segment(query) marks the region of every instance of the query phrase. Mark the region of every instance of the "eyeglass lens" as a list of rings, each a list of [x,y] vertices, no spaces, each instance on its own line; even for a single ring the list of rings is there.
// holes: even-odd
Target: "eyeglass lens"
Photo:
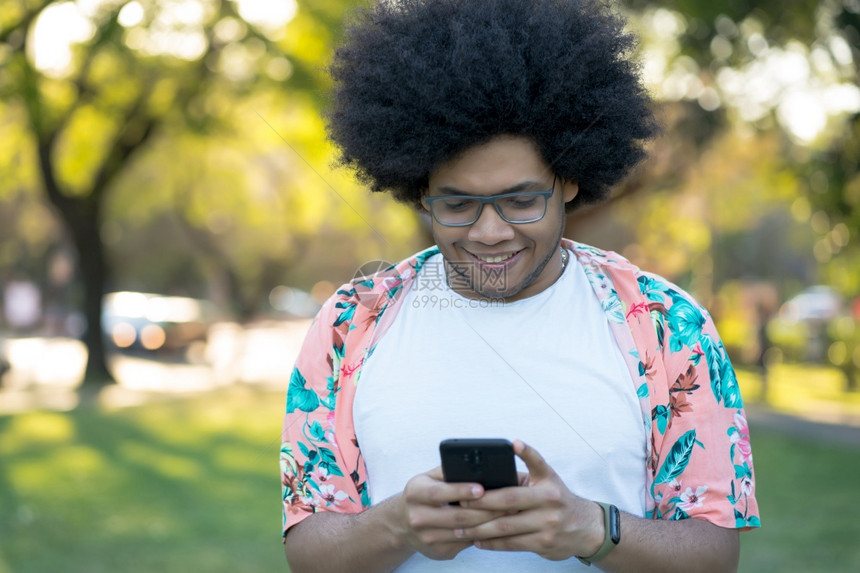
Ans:
[[[467,225],[476,222],[479,216],[483,203],[491,202],[503,219],[512,223],[520,223],[531,222],[541,219],[545,214],[547,203],[547,195],[526,192],[519,194],[511,194],[482,200],[477,198],[454,196],[441,198],[433,202],[432,207],[434,217],[443,225]]]

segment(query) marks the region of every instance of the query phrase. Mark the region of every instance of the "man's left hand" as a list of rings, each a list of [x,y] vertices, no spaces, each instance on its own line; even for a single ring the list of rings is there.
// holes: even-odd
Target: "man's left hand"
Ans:
[[[529,474],[520,474],[520,486],[488,491],[480,499],[461,503],[464,507],[507,512],[503,516],[475,527],[454,531],[459,538],[474,540],[474,545],[482,549],[502,551],[531,551],[549,560],[564,560],[575,555],[586,556],[594,554],[602,543],[604,535],[603,514],[599,504],[574,495],[537,451],[519,440],[514,440],[514,452],[525,462]]]

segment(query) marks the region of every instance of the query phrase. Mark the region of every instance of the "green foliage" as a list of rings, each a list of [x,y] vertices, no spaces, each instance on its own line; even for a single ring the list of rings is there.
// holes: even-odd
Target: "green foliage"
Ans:
[[[810,222],[816,238],[815,251],[816,258],[824,265],[824,279],[850,297],[860,293],[860,267],[856,264],[860,258],[860,200],[860,113],[857,113],[839,136],[834,139],[827,148],[812,153],[806,162],[797,168],[803,180],[810,203]]]
[[[755,21],[768,41],[779,44],[794,38],[804,43],[811,43],[816,38],[815,17],[822,3],[817,0],[796,0],[788,4],[779,0],[720,0],[705,2],[694,0],[623,0],[624,4],[637,12],[658,8],[665,8],[683,15],[687,23],[680,39],[684,53],[705,66],[713,59],[711,46],[713,38],[720,35],[733,38],[738,36],[737,24],[746,21]],[[845,9],[841,1],[828,4],[839,4],[840,12]]]
[[[18,104],[7,104],[0,99],[0,131],[2,135],[0,139],[0,202],[15,195],[22,190],[32,186],[32,182],[37,178],[35,155],[32,137],[21,122],[17,120],[24,112]]]

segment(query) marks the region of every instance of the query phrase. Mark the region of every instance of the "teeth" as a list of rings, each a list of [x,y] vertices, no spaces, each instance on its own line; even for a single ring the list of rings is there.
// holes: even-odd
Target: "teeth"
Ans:
[[[508,254],[488,257],[477,255],[476,256],[480,259],[485,262],[490,263],[498,263],[507,260],[513,256],[513,252]]]

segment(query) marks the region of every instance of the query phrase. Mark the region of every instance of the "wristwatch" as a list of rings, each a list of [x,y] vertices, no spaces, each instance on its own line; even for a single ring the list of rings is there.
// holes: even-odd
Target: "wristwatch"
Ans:
[[[596,562],[608,555],[617,545],[620,541],[620,517],[618,508],[614,505],[601,502],[597,502],[603,510],[604,514],[605,536],[601,547],[592,555],[588,557],[583,557],[577,556],[577,559],[586,565],[590,566],[593,562]]]

